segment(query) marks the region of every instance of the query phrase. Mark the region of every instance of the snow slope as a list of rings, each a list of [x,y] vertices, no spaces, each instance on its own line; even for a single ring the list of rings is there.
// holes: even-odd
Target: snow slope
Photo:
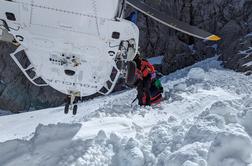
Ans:
[[[156,64],[162,64],[162,59],[163,61],[164,56],[158,56],[150,58],[148,60],[151,64],[155,65]]]
[[[216,59],[212,58],[174,73],[162,79],[166,93],[167,99],[160,104],[152,107],[140,107],[135,104],[131,108],[131,103],[136,94],[135,89],[88,101],[79,105],[79,113],[75,116],[63,114],[63,107],[49,109],[20,114],[3,116],[0,117],[0,166],[7,166],[78,166],[101,165],[124,166],[228,166],[252,166],[252,94],[252,77],[222,69]]]

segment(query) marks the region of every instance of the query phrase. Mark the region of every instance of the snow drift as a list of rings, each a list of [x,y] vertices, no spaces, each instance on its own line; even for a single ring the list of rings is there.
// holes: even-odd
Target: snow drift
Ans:
[[[252,165],[252,124],[251,120],[252,116],[252,77],[222,69],[214,59],[210,59],[174,73],[162,79],[167,96],[167,100],[158,105],[151,107],[140,107],[135,104],[132,108],[130,105],[136,94],[135,90],[127,91],[105,97],[101,97],[79,105],[79,113],[75,116],[63,114],[63,108],[55,108],[15,115],[0,116],[0,163],[4,166],[26,165],[35,166],[87,166],[91,165],[134,166],[245,166]]]

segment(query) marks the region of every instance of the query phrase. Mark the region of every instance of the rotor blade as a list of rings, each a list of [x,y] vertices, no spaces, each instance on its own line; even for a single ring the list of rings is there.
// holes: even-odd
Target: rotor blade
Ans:
[[[143,2],[139,0],[127,0],[127,4],[138,10],[144,14],[161,23],[167,26],[182,32],[187,34],[201,39],[213,41],[217,41],[221,39],[220,37],[205,31],[200,29],[196,27],[180,21],[173,18],[165,15],[160,12],[156,9],[153,8],[149,6]]]

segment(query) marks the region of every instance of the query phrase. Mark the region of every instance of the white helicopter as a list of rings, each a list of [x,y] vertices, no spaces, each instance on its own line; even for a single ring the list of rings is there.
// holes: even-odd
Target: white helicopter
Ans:
[[[127,63],[132,61],[138,51],[139,35],[139,29],[135,24],[128,20],[124,19],[124,10],[127,4],[131,6],[144,14],[169,27],[201,39],[214,41],[221,40],[218,36],[209,33],[165,15],[140,0],[77,0],[73,1],[65,0],[0,0],[0,40],[13,43],[18,47],[10,56],[28,79],[36,86],[49,86],[71,97],[65,108],[65,113],[68,113],[69,107],[73,110],[73,114],[76,114],[77,106],[74,102],[75,97],[87,96],[98,93],[105,95],[109,94],[113,89],[120,75],[130,78],[128,70]],[[29,63],[22,63],[25,58]],[[26,54],[17,54],[22,51]]]

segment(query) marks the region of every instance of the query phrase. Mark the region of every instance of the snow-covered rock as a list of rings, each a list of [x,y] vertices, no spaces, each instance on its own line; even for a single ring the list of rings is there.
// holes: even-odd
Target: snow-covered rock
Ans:
[[[239,111],[232,107],[227,103],[224,101],[219,101],[212,104],[212,105],[210,109],[210,112],[214,114],[216,114],[222,116],[225,120],[225,121],[227,124],[232,123],[236,123],[238,122],[237,118],[237,114]]]
[[[206,153],[208,148],[208,145],[207,144],[197,143],[193,143],[195,144],[190,144],[183,147],[177,151],[174,152],[167,156],[166,157],[163,162],[165,166],[180,166],[184,164],[197,164],[197,166],[206,166],[206,160],[205,162],[206,157]]]
[[[211,114],[209,114],[205,116],[200,116],[197,121],[193,124],[185,135],[184,140],[184,144],[190,144],[196,142],[208,142],[214,139],[218,133],[224,129],[224,119],[221,117],[217,115]]]
[[[245,114],[242,118],[241,123],[245,128],[248,133],[248,135],[249,133],[251,137],[252,135],[252,107],[251,110],[245,112]]]
[[[155,155],[159,155],[162,152],[169,147],[169,150],[173,151],[179,148],[182,143],[184,131],[183,127],[178,125],[179,126],[174,125],[176,126],[170,124],[166,122],[160,122],[152,128],[149,134],[150,139],[152,142],[152,151]]]
[[[208,165],[211,166],[244,166],[252,162],[252,141],[248,134],[244,131],[243,127],[239,125],[230,125],[227,131],[224,131],[218,134],[212,143],[209,150],[208,157]]]
[[[182,166],[200,166],[196,163],[192,162],[188,160],[185,162],[184,162]]]
[[[188,76],[189,78],[195,80],[195,81],[200,80],[204,80],[205,78],[205,71],[201,68],[197,67],[199,68],[193,68],[189,71]]]

